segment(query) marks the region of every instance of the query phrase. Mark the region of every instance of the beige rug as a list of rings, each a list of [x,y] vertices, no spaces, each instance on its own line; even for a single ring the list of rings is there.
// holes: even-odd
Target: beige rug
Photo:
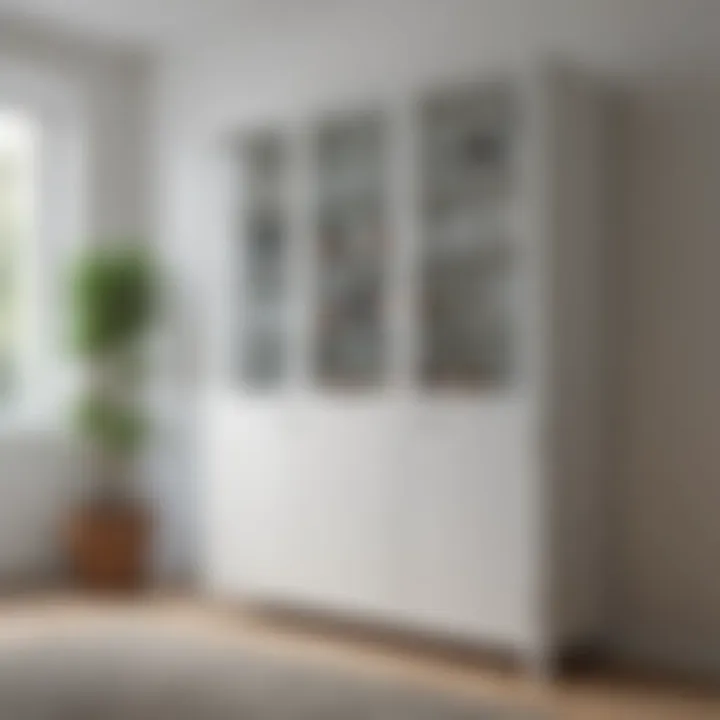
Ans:
[[[466,704],[390,682],[370,678],[318,663],[310,664],[250,647],[206,641],[200,636],[147,624],[101,625],[81,632],[71,626],[0,639],[0,720],[531,720],[529,715],[506,709]]]

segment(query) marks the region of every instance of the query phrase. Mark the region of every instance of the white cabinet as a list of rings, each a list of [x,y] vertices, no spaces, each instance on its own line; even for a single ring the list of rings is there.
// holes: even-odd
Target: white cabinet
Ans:
[[[438,400],[412,408],[409,427],[411,441],[401,482],[404,503],[397,515],[403,525],[399,534],[399,578],[398,607],[428,621],[428,625],[479,638],[503,637],[503,641],[515,643],[532,623],[532,607],[528,600],[528,569],[535,560],[534,528],[527,504],[532,484],[537,482],[537,464],[532,461],[532,430],[523,404],[509,400],[498,400],[480,405],[468,401]]]
[[[602,620],[603,326],[604,161],[606,154],[602,96],[593,83],[565,72],[542,72],[536,76],[430,91],[414,90],[346,126],[336,113],[331,123],[313,120],[286,139],[288,181],[285,268],[285,324],[274,324],[275,346],[287,349],[289,362],[271,362],[257,388],[232,359],[209,379],[204,424],[205,568],[208,587],[221,594],[321,608],[519,650],[535,661],[550,661],[564,645],[593,637]],[[245,292],[241,313],[234,313],[238,292],[256,290],[257,272],[240,259],[217,316],[237,332],[236,315],[254,329],[252,298]],[[254,358],[252,332],[240,332],[230,354]],[[249,232],[233,232],[228,246],[244,246]],[[331,167],[332,181],[317,178]]]
[[[344,607],[370,610],[384,607],[388,600],[388,583],[390,578],[389,549],[392,545],[392,506],[389,501],[397,481],[393,470],[397,465],[392,455],[396,450],[395,434],[398,430],[392,409],[375,403],[367,405],[356,401],[356,407],[346,407],[346,403],[330,401],[302,408],[293,443],[295,448],[295,478],[288,477],[288,496],[293,498],[288,520],[288,534],[300,560],[293,574],[298,595],[318,603],[336,603]]]

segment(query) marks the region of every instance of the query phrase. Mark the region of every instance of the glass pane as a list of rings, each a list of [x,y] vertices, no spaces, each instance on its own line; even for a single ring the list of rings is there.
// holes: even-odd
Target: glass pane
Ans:
[[[240,371],[243,383],[249,386],[266,388],[278,385],[287,375],[287,285],[288,219],[287,156],[284,140],[276,133],[264,132],[247,139],[243,147],[243,185],[244,189],[243,246],[241,274],[242,282],[242,331],[240,341]]]
[[[316,370],[320,381],[327,384],[351,386],[372,384],[380,381],[384,368],[384,293],[387,241],[384,164],[384,122],[381,116],[372,114],[336,119],[324,123],[319,129],[315,146],[318,172],[318,331],[316,353]]]
[[[512,109],[509,94],[499,87],[462,90],[428,99],[422,108],[422,269],[423,276],[422,315],[422,376],[427,385],[497,385],[506,379],[511,368],[509,294],[511,275],[510,241],[507,220],[511,187]]]

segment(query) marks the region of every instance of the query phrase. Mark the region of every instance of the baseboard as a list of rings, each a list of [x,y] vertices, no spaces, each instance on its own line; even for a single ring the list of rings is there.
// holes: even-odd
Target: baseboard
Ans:
[[[615,665],[645,672],[670,675],[678,679],[720,686],[720,643],[710,634],[699,637],[680,636],[670,632],[636,632],[628,633],[615,639],[608,649]]]
[[[427,631],[417,627],[405,627],[376,618],[368,618],[288,603],[247,601],[233,607],[260,622],[292,631],[305,632],[399,652],[405,652],[453,663],[514,672],[525,669],[522,654],[514,650],[481,641]],[[683,683],[697,687],[716,689],[720,685],[720,646],[714,647],[710,636],[690,642],[686,637],[672,639],[651,634],[643,635],[637,634],[617,639],[595,638],[586,642],[565,646],[557,659],[558,676],[614,676],[673,683]]]
[[[39,595],[53,593],[63,589],[67,586],[66,580],[55,570],[39,570],[35,571],[13,571],[0,574],[0,598],[16,598],[31,595]]]
[[[464,666],[480,666],[501,671],[516,671],[523,668],[523,658],[515,651],[492,643],[465,639],[455,634],[436,632],[412,626],[406,626],[376,617],[370,617],[290,603],[259,601],[245,601],[241,607],[242,612],[260,622],[291,631],[319,635],[340,641],[350,641],[358,645],[401,653],[409,653]]]
[[[58,596],[98,597],[94,592],[86,591],[65,572],[54,569],[42,571],[28,571],[0,573],[0,600],[32,600]],[[191,598],[201,601],[190,579],[185,576],[150,577],[142,595]]]

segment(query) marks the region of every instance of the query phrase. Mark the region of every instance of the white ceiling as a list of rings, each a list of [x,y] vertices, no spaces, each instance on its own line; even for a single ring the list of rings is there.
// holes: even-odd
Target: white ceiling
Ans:
[[[340,0],[0,0],[0,11],[10,16],[35,20],[76,31],[89,33],[102,40],[158,45],[170,44],[232,24],[240,30],[251,23],[317,8],[326,2],[336,2]]]
[[[117,41],[154,47],[195,45],[229,31],[238,45],[267,29],[275,29],[280,25],[294,27],[338,14],[362,12],[372,5],[388,22],[393,23],[392,6],[401,6],[405,12],[403,18],[413,17],[423,4],[438,12],[439,24],[444,25],[446,16],[458,11],[462,17],[486,18],[479,24],[512,31],[508,38],[519,38],[533,32],[535,25],[542,26],[550,37],[574,36],[576,27],[592,26],[598,35],[632,35],[641,44],[648,44],[660,50],[679,48],[688,56],[707,54],[720,60],[720,0],[0,0],[0,30],[2,26],[2,13],[39,20],[46,24],[88,34],[98,41]]]

